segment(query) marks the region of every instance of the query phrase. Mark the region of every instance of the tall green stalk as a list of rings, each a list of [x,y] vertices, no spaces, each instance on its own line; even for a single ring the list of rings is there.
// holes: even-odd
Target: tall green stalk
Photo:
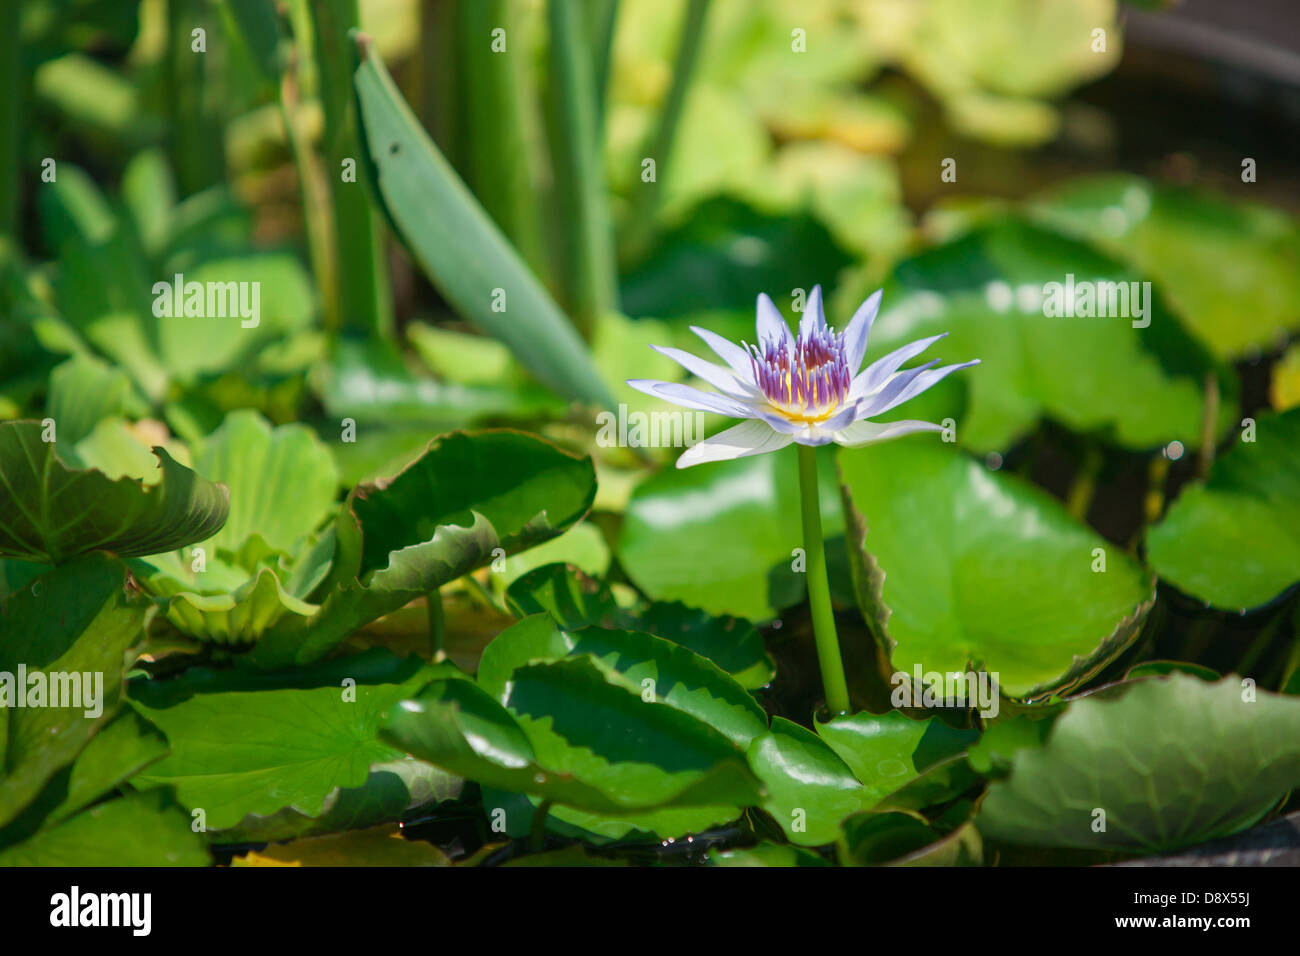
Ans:
[[[626,232],[627,254],[634,258],[640,254],[653,236],[653,223],[662,193],[662,183],[667,173],[677,132],[700,49],[709,0],[689,0],[682,28],[670,86],[647,155],[655,161],[655,177],[653,181],[637,184]]]
[[[20,151],[20,113],[25,93],[23,81],[22,60],[19,36],[21,3],[9,1],[0,12],[0,239],[17,237],[19,208],[19,178],[21,174]]]
[[[612,67],[614,40],[618,16],[619,0],[590,0],[585,9],[587,14],[588,34],[593,44],[593,64],[596,107],[596,124],[598,135],[604,128],[605,112]]]
[[[799,444],[798,448],[801,507],[805,549],[807,586],[818,658],[827,708],[835,715],[848,713],[850,706],[849,698],[830,596],[819,500],[816,448]]]
[[[358,0],[317,0],[310,5],[319,88],[324,117],[323,155],[332,198],[337,289],[337,310],[341,330],[363,337],[392,338],[393,318],[386,259],[380,224],[364,188],[362,169],[363,154],[358,135],[352,83],[353,53],[348,31],[359,26]],[[346,160],[355,174],[349,181],[342,176]]]
[[[166,58],[167,80],[165,86],[170,156],[181,196],[187,196],[225,180],[226,168],[223,125],[217,106],[221,99],[214,88],[219,82],[219,64],[221,38],[208,4],[199,0],[167,0],[168,37]],[[195,52],[193,31],[198,28],[205,29],[205,52]]]
[[[533,152],[524,105],[528,55],[515,0],[479,0],[461,6],[458,12],[459,49],[466,144],[465,156],[460,172],[484,207],[535,272],[544,273],[540,235],[540,205],[530,162]]]
[[[618,289],[614,241],[609,214],[603,155],[597,135],[595,91],[590,49],[585,37],[585,25],[578,5],[565,0],[549,0],[547,7],[549,31],[548,51],[550,70],[547,101],[556,209],[556,239],[563,300],[580,331],[589,336],[599,313],[618,308]]]

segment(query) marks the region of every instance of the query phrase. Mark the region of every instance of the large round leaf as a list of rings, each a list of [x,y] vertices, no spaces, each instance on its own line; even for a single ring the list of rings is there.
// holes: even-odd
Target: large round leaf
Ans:
[[[1146,449],[1177,439],[1190,447],[1200,444],[1203,379],[1215,369],[1211,357],[1184,330],[1155,289],[1140,298],[1147,315],[1080,318],[1081,299],[1073,317],[1045,314],[1045,286],[1058,282],[1064,290],[1070,275],[1077,291],[1082,283],[1121,282],[1126,293],[1145,277],[1105,257],[1086,244],[1014,219],[1000,219],[899,264],[885,291],[881,312],[871,331],[871,356],[917,339],[946,332],[950,335],[926,354],[951,359],[981,358],[981,365],[962,373],[969,392],[969,410],[958,419],[957,440],[978,451],[1006,448],[1048,416],[1080,431],[1101,431],[1124,447]],[[850,308],[856,305],[864,290],[856,288]]]
[[[171,550],[211,536],[223,526],[229,509],[228,491],[222,486],[208,481],[173,460],[163,448],[154,449],[162,468],[161,482],[150,486],[128,476],[113,480],[98,470],[71,468],[57,454],[54,442],[43,441],[43,426],[38,421],[0,423],[0,555],[59,563],[94,550],[109,550],[128,557]]]
[[[1268,349],[1300,325],[1300,226],[1283,212],[1257,205],[1237,204],[1215,195],[1186,188],[1154,185],[1133,175],[1106,175],[1075,181],[1032,203],[1033,212],[1045,220],[1083,235],[1155,279],[1187,325],[1217,355],[1229,359],[1253,347]]]
[[[1242,441],[1215,463],[1206,483],[1186,487],[1161,523],[1147,533],[1148,559],[1160,575],[1188,593],[1223,608],[1245,609],[1266,603],[1300,577],[1300,408],[1258,419],[1252,441]]]
[[[1016,844],[1097,849],[1118,848],[1151,852],[1186,846],[1235,833],[1257,822],[1288,790],[1300,785],[1300,700],[1245,688],[1237,677],[1210,684],[1191,676],[1178,674],[1139,682],[1118,699],[1086,697],[1072,703],[1055,724],[1045,745],[1016,751],[1009,780],[991,784],[976,824],[985,836]]]
[[[1078,685],[1131,642],[1155,597],[1151,580],[1130,556],[1073,519],[1056,499],[1013,476],[988,470],[961,452],[938,441],[911,439],[857,450],[840,450],[840,465],[851,526],[849,548],[860,605],[868,622],[892,648],[892,664],[901,672],[964,672],[971,663],[995,675],[1002,693],[1013,698],[1033,697]]]
[[[730,614],[757,620],[768,619],[803,599],[803,577],[792,570],[795,549],[802,547],[797,466],[793,448],[778,452],[679,470],[665,470],[638,486],[628,505],[618,547],[619,557],[630,576],[653,598],[668,601],[677,600],[716,614]],[[830,455],[819,456],[824,532],[834,536],[842,527]]]

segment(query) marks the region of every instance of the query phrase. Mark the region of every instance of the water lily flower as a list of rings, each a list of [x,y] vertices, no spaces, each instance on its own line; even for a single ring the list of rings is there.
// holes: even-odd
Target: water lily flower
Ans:
[[[942,338],[943,334],[906,344],[859,371],[883,293],[877,291],[860,306],[843,332],[837,333],[826,324],[820,285],[810,292],[796,337],[768,295],[758,295],[756,345],[738,345],[704,328],[691,328],[725,362],[725,367],[675,348],[653,347],[717,390],[709,393],[684,384],[649,380],[628,380],[630,386],[685,407],[747,419],[690,447],[677,461],[678,468],[779,450],[794,442],[799,446],[799,480],[810,611],[827,708],[835,715],[849,712],[850,702],[829,591],[820,508],[815,447],[833,442],[852,448],[922,431],[943,431],[940,425],[915,419],[885,423],[870,421],[914,397],[957,370],[977,364],[978,360],[936,368],[938,360],[900,372],[902,365]]]
[[[942,431],[941,425],[916,419],[882,423],[868,420],[886,413],[929,388],[953,372],[979,363],[979,359],[937,368],[938,360],[902,372],[898,369],[947,333],[906,344],[859,371],[865,354],[870,329],[879,309],[882,293],[878,290],[860,306],[845,329],[838,334],[826,324],[820,286],[814,287],[808,298],[796,337],[769,296],[760,293],[757,302],[756,344],[736,344],[704,328],[691,328],[726,364],[720,365],[676,348],[651,346],[718,390],[712,393],[681,384],[639,378],[626,383],[642,392],[693,409],[748,419],[692,446],[676,461],[679,468],[778,450],[792,443],[811,447],[831,443],[857,447],[921,431]]]

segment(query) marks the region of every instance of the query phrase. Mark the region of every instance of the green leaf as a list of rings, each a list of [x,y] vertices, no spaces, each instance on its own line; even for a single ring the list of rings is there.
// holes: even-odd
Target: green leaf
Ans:
[[[709,612],[765,620],[802,600],[805,586],[801,575],[792,570],[796,549],[803,545],[798,505],[798,476],[793,448],[777,452],[682,470],[665,470],[640,484],[629,501],[618,543],[618,556],[629,576],[652,598],[668,601],[677,600]],[[830,454],[819,456],[824,533],[833,538],[843,527]]]
[[[1205,191],[1151,183],[1136,176],[1111,174],[1074,181],[1031,202],[1031,211],[1046,221],[1084,236],[1155,279],[1187,325],[1220,359],[1233,358],[1253,348],[1268,349],[1300,326],[1295,304],[1300,298],[1300,225],[1282,211],[1256,204],[1235,203]]]
[[[844,821],[842,841],[845,854],[854,866],[882,865],[911,866],[966,866],[979,865],[982,859],[982,843],[974,827],[966,823],[945,837],[928,824],[909,813],[897,811],[857,813]]]
[[[166,739],[144,719],[129,710],[109,722],[91,739],[72,764],[61,769],[17,818],[0,829],[0,848],[23,841],[40,830],[49,829],[95,802],[144,768],[166,755],[168,748]]]
[[[1241,440],[1213,465],[1208,481],[1185,488],[1162,522],[1147,533],[1147,551],[1150,562],[1160,576],[1190,594],[1221,608],[1244,609],[1265,604],[1300,578],[1300,407],[1278,414],[1260,416],[1251,434],[1253,441]]]
[[[124,372],[85,354],[73,356],[51,371],[47,414],[56,424],[58,438],[68,445],[73,445],[89,434],[100,420],[126,414],[128,409],[137,412],[144,411],[139,400],[135,398],[129,378]]]
[[[1047,315],[1052,299],[1044,289],[1055,282],[1064,290],[1071,274],[1077,291],[1084,283],[1121,282],[1125,295],[1146,276],[1118,264],[1084,243],[1012,218],[999,218],[956,239],[900,263],[885,289],[881,311],[872,329],[871,358],[919,338],[949,333],[925,355],[950,360],[982,359],[980,365],[962,372],[969,403],[956,431],[959,443],[981,452],[1005,449],[1049,417],[1079,432],[1098,432],[1124,448],[1149,449],[1177,439],[1190,448],[1200,446],[1204,377],[1216,372],[1215,360],[1185,331],[1156,288],[1139,300],[1149,311],[1140,319],[1129,301],[1130,315],[1088,318]],[[858,285],[837,298],[837,311],[849,314],[873,287]],[[1234,383],[1224,374],[1220,385],[1225,397],[1219,428],[1231,421]],[[1145,328],[1132,325],[1150,320]]]
[[[829,862],[812,850],[787,844],[765,842],[751,848],[721,851],[711,848],[709,855],[710,865],[724,867],[825,867],[832,866]]]
[[[0,852],[0,866],[31,867],[112,867],[205,866],[212,863],[200,836],[191,830],[191,819],[160,792],[132,794],[100,804],[51,829],[41,831],[27,841]]]
[[[373,340],[358,341],[340,340],[329,360],[322,365],[322,400],[330,416],[351,419],[371,427],[362,430],[363,436],[378,426],[391,427],[414,423],[428,430],[457,428],[485,419],[509,416],[527,418],[547,412],[562,413],[564,407],[549,392],[533,383],[509,387],[496,383],[465,384],[454,382],[439,382],[413,374],[404,363],[398,350],[388,342]]]
[[[802,846],[819,846],[834,842],[839,832],[840,822],[850,814],[873,806],[881,795],[862,785],[848,766],[827,743],[805,728],[781,717],[774,717],[770,732],[754,740],[747,753],[750,766],[766,788],[768,795],[761,805],[775,820],[790,841]]]
[[[589,45],[581,10],[564,0],[548,0],[545,8],[548,29],[546,102],[547,126],[555,200],[566,216],[564,226],[553,235],[566,300],[580,328],[590,329],[596,316],[618,306],[618,277],[602,146],[596,120],[597,104]]]
[[[224,525],[229,506],[227,489],[204,479],[174,461],[163,448],[154,449],[162,468],[162,481],[154,487],[126,477],[113,481],[97,470],[69,468],[55,452],[55,443],[42,441],[42,425],[37,422],[0,422],[0,531],[0,555],[59,563],[97,549],[109,550],[125,556],[150,554],[173,549],[209,537]]]
[[[404,702],[387,725],[386,736],[413,754],[487,786],[532,795],[606,816],[647,815],[671,821],[684,817],[680,808],[702,808],[736,816],[740,807],[757,799],[757,783],[744,766],[739,754],[720,734],[684,713],[644,701],[612,673],[587,657],[528,665],[515,672],[503,705],[477,686],[461,680],[433,683],[416,700]]]
[[[589,627],[569,632],[560,630],[548,615],[539,614],[526,618],[503,632],[483,650],[477,677],[479,687],[504,703],[511,693],[512,674],[519,668],[536,661],[557,661],[590,655],[610,671],[621,676],[630,690],[655,703],[661,702],[693,716],[721,732],[738,747],[746,748],[754,737],[767,731],[767,719],[759,704],[713,662],[673,642],[638,631]]]
[[[595,495],[595,477],[591,459],[570,454],[549,443],[522,433],[502,430],[473,434],[453,433],[434,440],[423,454],[395,476],[357,485],[349,495],[336,519],[337,548],[325,603],[308,621],[293,620],[268,634],[252,652],[251,659],[262,667],[318,660],[359,625],[394,610],[491,561],[499,548],[505,555],[555,537],[585,515]]]
[[[1003,696],[1031,698],[1077,686],[1124,649],[1135,637],[1154,599],[1153,583],[1128,554],[1075,521],[1055,498],[1011,475],[991,471],[939,441],[909,439],[858,450],[842,450],[839,457],[850,524],[850,552],[862,613],[887,648],[892,645],[891,662],[898,672],[966,672],[970,663],[993,674]],[[884,571],[883,587],[870,568]]]
[[[462,791],[463,779],[423,761],[404,756],[400,759],[371,765],[369,775],[360,787],[339,789],[326,797],[321,815],[313,817],[288,808],[264,817],[248,817],[231,829],[208,832],[209,839],[219,844],[241,844],[271,842],[361,829],[397,821],[408,811],[457,798]]]
[[[168,742],[153,726],[128,709],[93,737],[71,767],[62,799],[45,820],[43,825],[55,824],[78,812],[168,753]]]
[[[430,140],[398,92],[367,37],[357,35],[359,62],[354,77],[363,138],[378,195],[395,229],[422,268],[460,315],[504,342],[519,361],[543,382],[561,395],[605,407],[614,405],[590,358],[589,352],[574,328]]]
[[[288,552],[319,527],[333,506],[338,488],[337,471],[330,452],[309,428],[298,423],[273,427],[256,412],[246,410],[230,412],[222,426],[194,451],[194,468],[201,473],[228,486],[231,499],[230,514],[224,527],[210,542],[211,546],[237,552],[255,533],[272,549]]]
[[[621,608],[605,583],[589,578],[570,566],[550,563],[518,577],[507,590],[506,600],[513,613],[520,617],[546,611],[563,630],[574,631],[591,625],[641,631],[664,638],[708,659],[728,673],[741,686],[750,691],[766,685],[775,676],[775,667],[756,628],[746,620],[728,616],[713,616],[680,603],[653,602],[643,607]]]
[[[203,810],[208,829],[225,829],[237,826],[249,816],[266,817],[287,807],[308,817],[321,817],[337,788],[357,788],[366,783],[372,766],[399,759],[403,755],[377,737],[384,713],[398,701],[412,695],[430,679],[431,672],[423,668],[399,683],[351,684],[345,679],[332,686],[203,692],[175,702],[151,701],[148,687],[132,688],[133,706],[165,733],[171,746],[171,753],[132,781],[139,786],[174,786],[178,800],[189,810]]]
[[[12,820],[64,766],[70,765],[116,708],[128,650],[143,638],[144,604],[130,601],[124,590],[127,569],[106,555],[93,555],[49,571],[7,597],[0,615],[0,674],[13,675],[0,682],[0,767],[0,827]],[[15,692],[28,695],[35,686],[32,677],[41,672],[47,706],[16,707]],[[56,691],[54,675],[59,675],[58,694],[72,694],[80,687],[82,706],[51,706]],[[27,672],[27,686],[17,686],[20,666]]]
[[[273,88],[278,84],[281,71],[279,52],[279,30],[275,7],[271,0],[227,0],[222,5],[222,11],[226,18],[229,31],[237,40],[245,45],[252,61],[261,73],[264,84]]]
[[[937,717],[914,721],[896,711],[879,716],[864,712],[816,723],[817,734],[845,761],[859,781],[878,792],[882,796],[900,787],[931,766],[963,750],[978,738],[977,731],[953,729]]]
[[[1013,844],[1152,852],[1192,845],[1236,833],[1258,822],[1286,792],[1300,784],[1300,754],[1293,745],[1300,736],[1300,700],[1249,689],[1236,677],[1213,683],[1176,673],[1168,678],[1138,681],[1119,699],[1084,698],[1073,702],[1056,723],[1045,745],[1016,752],[1009,780],[991,784],[976,823],[986,837]],[[1105,830],[1093,824],[1105,812]]]
[[[985,776],[1005,776],[1009,770],[1011,760],[1019,750],[1041,746],[1052,727],[1056,712],[1040,716],[1032,712],[1008,716],[989,723],[978,741],[969,748],[967,759],[972,769]],[[1035,710],[1049,710],[1049,708],[1035,708]]]
[[[832,277],[852,261],[835,243],[825,228],[808,214],[778,217],[763,214],[731,198],[719,197],[699,205],[684,224],[665,234],[651,255],[627,274],[623,286],[623,309],[629,316],[651,316],[666,319],[706,309],[731,309],[753,314],[756,290],[769,290],[780,301],[786,290],[810,288],[814,277]]]

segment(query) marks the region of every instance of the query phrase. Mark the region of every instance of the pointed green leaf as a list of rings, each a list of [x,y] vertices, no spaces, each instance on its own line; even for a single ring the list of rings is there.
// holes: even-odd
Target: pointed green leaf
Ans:
[[[544,383],[562,395],[606,408],[614,405],[592,362],[589,351],[568,320],[425,133],[394,85],[368,38],[357,35],[359,61],[354,77],[363,138],[378,195],[392,224],[426,274],[461,315],[507,344],[518,360]]]

